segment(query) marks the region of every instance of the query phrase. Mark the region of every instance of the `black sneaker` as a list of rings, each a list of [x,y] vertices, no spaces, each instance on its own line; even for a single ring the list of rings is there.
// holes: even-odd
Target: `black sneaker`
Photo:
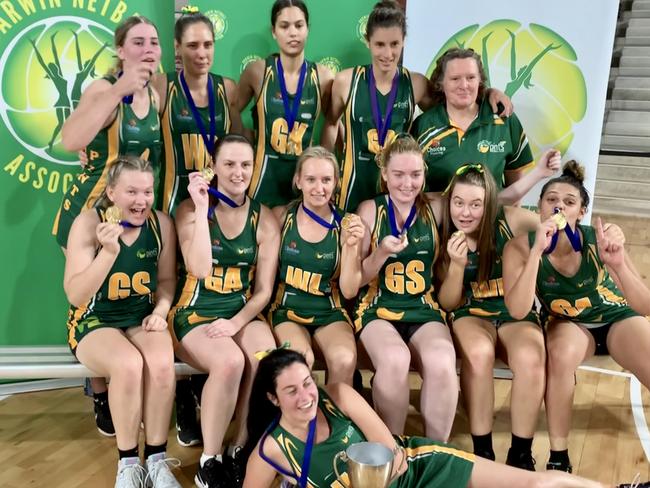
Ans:
[[[211,458],[204,463],[203,467],[199,467],[194,479],[196,486],[200,488],[232,488],[234,485],[223,463],[222,463],[215,458]]]
[[[551,462],[549,461],[546,466],[546,470],[548,471],[552,470],[561,471],[569,473],[572,473],[572,466],[568,460],[565,462]]]
[[[226,455],[224,457],[224,465],[229,474],[234,487],[239,488],[243,486],[243,481],[245,477],[246,465],[242,455],[242,447],[236,447],[232,456]]]
[[[535,467],[536,461],[532,456],[532,452],[517,452],[510,448],[507,455],[506,464],[510,466],[529,471],[535,471]]]
[[[101,434],[108,437],[115,437],[115,430],[112,419],[111,413],[109,407],[108,400],[99,400],[98,398],[94,398],[94,413],[96,425],[99,432]]]
[[[176,420],[177,440],[180,445],[186,447],[197,445],[202,443],[202,438],[200,426],[197,420],[196,406],[195,399],[189,388],[179,387],[177,386],[175,402],[176,408]],[[177,383],[180,383],[188,380],[182,380]]]

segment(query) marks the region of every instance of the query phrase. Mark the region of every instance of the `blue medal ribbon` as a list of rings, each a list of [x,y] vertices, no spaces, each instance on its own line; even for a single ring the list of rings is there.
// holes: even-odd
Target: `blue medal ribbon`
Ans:
[[[216,118],[214,86],[213,85],[212,79],[208,73],[207,85],[209,108],[209,119],[210,131],[209,138],[201,117],[185,79],[183,71],[181,71],[179,77],[183,91],[185,95],[189,105],[195,122],[203,139],[206,148],[211,157],[214,150],[216,135]]]
[[[568,222],[564,228],[564,231],[572,247],[575,252],[582,252],[582,245],[580,235],[577,226],[574,232],[568,224]],[[553,252],[557,245],[559,237],[559,232],[555,232],[552,237],[551,242],[548,248],[544,250],[544,254],[549,254]],[[558,213],[560,209],[555,209],[554,213]]]
[[[129,105],[133,103],[134,96],[135,95],[131,94],[123,97],[122,100],[123,103]],[[120,71],[117,76],[118,78],[122,76],[123,72],[124,71]],[[145,87],[147,87],[149,83],[147,80],[147,84],[146,82]]]
[[[302,96],[307,69],[307,65],[306,61],[303,61],[300,71],[296,92],[291,107],[284,75],[284,69],[280,57],[277,57],[277,63],[278,79],[280,86],[285,116],[287,122],[289,138],[293,129],[298,113]]]
[[[337,228],[340,224],[342,218],[336,211],[333,205],[330,204],[330,206],[334,220],[334,222],[329,222],[324,219],[314,212],[309,209],[301,202],[301,206],[304,212],[312,219],[322,226],[328,229],[333,229]]]
[[[309,429],[304,452],[303,460],[301,464],[301,473],[299,478],[293,473],[280,466],[267,456],[263,451],[262,447],[265,440],[279,423],[279,418],[274,421],[267,429],[261,439],[258,445],[258,453],[262,459],[263,459],[277,471],[283,475],[297,480],[299,488],[306,488],[308,485],[308,479],[311,456],[313,448],[316,429],[317,415],[309,422]]]
[[[241,206],[234,201],[230,198],[218,190],[212,187],[208,187],[208,193],[213,196],[218,200],[216,201],[222,201],[232,208],[236,208]]]
[[[122,227],[129,228],[136,228],[141,227],[145,225],[144,223],[140,225],[136,225],[131,223],[127,221],[122,221],[122,219],[119,223]]]
[[[389,202],[388,205],[388,211],[389,221],[391,229],[391,234],[395,237],[400,237],[404,234],[406,234],[413,223],[416,215],[416,206],[414,203],[411,208],[411,209],[402,229],[400,231],[397,225],[393,203],[391,198],[388,197]]]
[[[382,115],[379,103],[375,79],[372,64],[369,69],[368,78],[369,90],[373,120],[378,134],[378,141],[380,148],[383,148],[388,131],[391,125],[394,104],[397,96],[399,76],[399,67],[393,79],[386,106],[386,114],[385,119]]]

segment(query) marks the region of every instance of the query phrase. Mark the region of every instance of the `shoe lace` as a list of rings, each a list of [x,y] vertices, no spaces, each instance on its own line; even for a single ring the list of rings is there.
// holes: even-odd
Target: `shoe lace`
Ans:
[[[636,488],[640,485],[640,481],[641,477],[640,472],[637,472],[637,473],[630,484],[630,488]]]
[[[118,481],[121,480],[130,481],[134,486],[142,488],[145,486],[145,476],[149,476],[148,475],[144,467],[138,463],[127,465],[120,468],[118,472],[117,477]]]
[[[155,461],[151,466],[149,470],[146,474],[144,481],[144,486],[148,486],[149,481],[155,486],[155,480],[161,473],[165,473],[161,476],[173,477],[170,472],[168,468],[177,468],[181,466],[181,462],[179,459],[170,457]]]

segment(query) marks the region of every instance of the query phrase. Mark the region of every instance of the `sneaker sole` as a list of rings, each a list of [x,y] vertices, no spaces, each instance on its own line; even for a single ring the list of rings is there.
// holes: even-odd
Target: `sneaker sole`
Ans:
[[[190,447],[198,445],[202,443],[202,441],[198,439],[194,439],[189,442],[185,442],[181,440],[177,433],[177,443],[183,447]]]
[[[110,433],[103,430],[98,427],[97,428],[98,432],[102,435],[106,437],[115,437],[115,432]]]
[[[197,473],[197,475],[195,475],[194,480],[195,486],[198,488],[209,488],[207,484],[203,484],[200,480]]]

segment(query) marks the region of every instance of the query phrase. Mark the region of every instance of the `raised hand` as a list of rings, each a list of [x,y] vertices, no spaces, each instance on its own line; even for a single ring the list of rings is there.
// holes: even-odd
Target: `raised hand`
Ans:
[[[98,241],[104,250],[116,256],[119,254],[120,249],[119,238],[123,234],[124,229],[121,225],[104,222],[98,224],[96,231],[96,236]]]
[[[611,266],[615,268],[622,265],[625,260],[625,252],[624,247],[620,239],[612,240],[605,231],[600,217],[598,217],[595,225],[597,245],[599,256],[603,264]]]
[[[553,236],[558,230],[557,226],[557,222],[551,217],[545,221],[540,223],[537,227],[535,241],[533,245],[532,249],[537,251],[541,253],[550,246]]]
[[[122,97],[134,94],[136,92],[144,88],[150,80],[153,74],[148,63],[142,62],[136,66],[124,71],[114,85],[115,88]]]
[[[344,218],[348,219],[348,223],[344,229],[342,227],[341,238],[343,245],[353,247],[360,243],[364,236],[365,232],[365,227],[361,219],[358,215],[350,213],[345,216]]]
[[[193,172],[189,174],[188,190],[196,209],[207,209],[209,205],[209,196],[208,191],[209,185],[206,181],[201,172]]]
[[[405,236],[401,237],[396,237],[392,235],[388,235],[382,239],[380,244],[380,248],[384,251],[389,254],[398,254],[408,246],[408,239],[405,238]]]
[[[467,265],[468,259],[468,246],[466,237],[463,232],[455,232],[449,237],[447,244],[447,251],[452,262],[463,268]]]
[[[552,148],[544,151],[540,157],[534,169],[539,173],[541,178],[547,178],[553,176],[561,167],[561,152],[553,148]]]

